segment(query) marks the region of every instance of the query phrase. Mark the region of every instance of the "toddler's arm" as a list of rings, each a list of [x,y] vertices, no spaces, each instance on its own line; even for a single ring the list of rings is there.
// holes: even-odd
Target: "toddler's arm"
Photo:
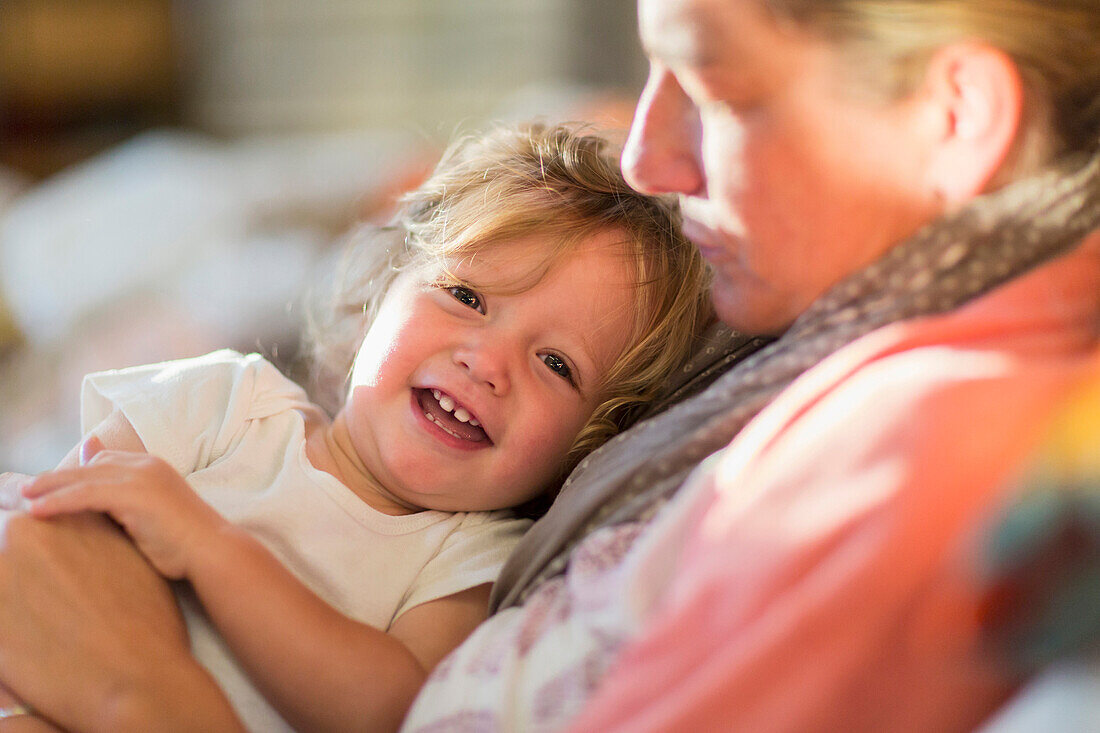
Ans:
[[[401,616],[386,633],[346,617],[321,600],[295,578],[255,539],[234,527],[227,527],[218,541],[196,558],[188,573],[207,612],[266,698],[299,730],[396,730],[431,669],[487,616],[489,584],[416,606]],[[224,558],[235,558],[231,567]]]
[[[33,499],[31,513],[41,517],[85,511],[105,511],[123,526],[153,565],[168,577],[189,579],[209,616],[260,690],[295,728],[310,730],[396,730],[430,669],[469,634],[487,615],[488,584],[414,607],[397,619],[389,634],[343,616],[308,589],[254,538],[225,521],[192,492],[184,479],[162,460],[146,455],[103,450],[94,437],[85,447],[85,465],[41,476],[24,488],[24,495]]]

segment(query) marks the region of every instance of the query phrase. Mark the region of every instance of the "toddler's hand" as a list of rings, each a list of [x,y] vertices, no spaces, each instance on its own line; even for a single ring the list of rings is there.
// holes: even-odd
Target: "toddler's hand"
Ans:
[[[22,495],[31,500],[30,513],[39,518],[90,511],[106,513],[121,525],[158,572],[169,578],[178,579],[187,576],[188,560],[194,550],[202,548],[225,521],[195,494],[184,478],[162,459],[143,453],[104,450],[101,442],[94,435],[82,445],[81,467],[42,473],[23,487]]]

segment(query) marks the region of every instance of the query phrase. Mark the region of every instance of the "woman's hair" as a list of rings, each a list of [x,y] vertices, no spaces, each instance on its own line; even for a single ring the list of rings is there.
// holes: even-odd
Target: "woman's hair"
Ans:
[[[1094,152],[1100,142],[1100,6],[1096,0],[763,0],[779,18],[792,20],[854,52],[861,73],[869,76],[870,87],[894,98],[914,90],[921,81],[928,60],[938,47],[957,41],[983,41],[1007,53],[1016,63],[1025,86],[1024,122],[1011,157],[1004,167],[1008,179],[1027,174],[1051,158],[1069,152]]]
[[[601,135],[583,126],[528,124],[459,139],[449,147],[431,176],[417,189],[405,195],[391,227],[365,229],[351,239],[333,300],[310,325],[316,384],[341,396],[317,394],[317,400],[332,410],[342,401],[346,378],[359,345],[392,282],[403,268],[431,263],[443,264],[474,255],[498,244],[536,235],[549,243],[544,268],[594,234],[611,231],[622,234],[621,250],[636,271],[632,338],[604,378],[600,403],[573,443],[563,476],[578,460],[627,425],[657,393],[672,369],[686,358],[696,336],[712,315],[708,294],[710,274],[697,250],[681,233],[678,207],[673,200],[640,194],[628,186],[618,165],[618,148]]]

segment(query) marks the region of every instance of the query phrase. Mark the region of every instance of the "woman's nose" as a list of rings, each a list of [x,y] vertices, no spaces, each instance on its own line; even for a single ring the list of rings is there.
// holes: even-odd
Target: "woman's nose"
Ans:
[[[630,132],[622,154],[622,168],[626,178],[632,187],[644,193],[656,194],[675,193],[691,195],[699,193],[704,188],[704,178],[698,159],[700,136],[698,112],[670,72],[660,68],[651,68],[647,82],[639,99]]]
[[[483,333],[479,339],[467,343],[455,349],[453,353],[453,362],[466,371],[473,380],[488,387],[494,395],[502,396],[510,391],[512,365],[516,357],[506,340]]]

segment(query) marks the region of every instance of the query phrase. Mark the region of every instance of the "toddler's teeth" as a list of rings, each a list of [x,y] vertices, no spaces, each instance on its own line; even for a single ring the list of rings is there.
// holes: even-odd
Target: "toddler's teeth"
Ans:
[[[469,424],[473,426],[478,427],[480,426],[480,422],[476,419],[471,417],[469,420]]]
[[[460,407],[454,411],[454,417],[458,420],[465,423],[471,421],[471,415],[464,408]]]
[[[437,401],[440,399],[442,393],[437,389],[432,389],[431,391],[434,397]]]
[[[455,407],[455,403],[453,399],[448,395],[442,395],[438,400],[440,405],[448,412],[453,411]]]

